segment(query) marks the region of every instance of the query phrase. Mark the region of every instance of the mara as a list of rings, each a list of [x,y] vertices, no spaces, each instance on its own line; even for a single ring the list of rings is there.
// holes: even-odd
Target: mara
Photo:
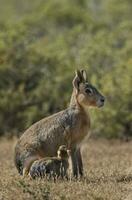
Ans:
[[[32,165],[35,161],[46,157],[50,157],[55,156],[59,146],[64,145],[71,151],[72,171],[74,177],[83,176],[83,165],[81,153],[80,148],[82,142],[88,134],[90,127],[90,117],[88,113],[88,109],[90,106],[99,107],[103,107],[105,99],[95,87],[89,83],[87,79],[87,75],[85,70],[77,70],[74,78],[72,83],[73,87],[73,91],[69,105],[66,109],[54,114],[39,121],[34,124],[25,131],[20,138],[17,143],[15,149],[15,156],[14,158],[16,167],[19,173],[24,176],[28,174]]]

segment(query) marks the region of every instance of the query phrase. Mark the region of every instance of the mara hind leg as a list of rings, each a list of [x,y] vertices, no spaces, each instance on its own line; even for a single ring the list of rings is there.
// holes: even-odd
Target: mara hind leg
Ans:
[[[24,177],[28,175],[30,170],[31,165],[32,167],[33,162],[39,159],[40,159],[40,157],[36,155],[33,155],[29,157],[25,160],[23,167],[23,173],[22,174]]]

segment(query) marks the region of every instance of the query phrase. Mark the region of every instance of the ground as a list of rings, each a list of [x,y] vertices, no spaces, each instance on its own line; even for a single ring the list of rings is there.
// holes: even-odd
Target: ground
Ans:
[[[83,156],[85,172],[85,178],[77,181],[75,180],[68,181],[64,180],[64,181],[59,180],[56,182],[52,181],[40,180],[31,180],[28,178],[23,178],[18,175],[17,171],[14,166],[13,159],[13,154],[14,146],[17,140],[9,140],[1,139],[0,144],[0,200],[75,200],[113,200],[132,200],[132,142],[123,142],[115,140],[108,141],[103,139],[99,140],[90,140],[85,144],[83,146]]]

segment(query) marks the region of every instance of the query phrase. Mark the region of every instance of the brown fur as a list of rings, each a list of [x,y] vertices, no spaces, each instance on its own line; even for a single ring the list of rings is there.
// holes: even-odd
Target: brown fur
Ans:
[[[87,110],[89,106],[93,105],[99,107],[103,106],[104,102],[104,97],[98,92],[96,88],[89,84],[87,80],[86,73],[84,70],[80,71],[78,70],[74,79],[73,80],[73,93],[71,99],[70,104],[68,108],[60,112],[43,119],[38,122],[34,124],[27,130],[25,132],[19,139],[15,149],[15,163],[18,170],[20,174],[27,174],[32,163],[35,160],[49,156],[55,156],[58,149],[60,145],[67,145],[68,148],[71,149],[71,155],[73,171],[74,176],[77,176],[78,174],[83,175],[83,167],[81,155],[80,150],[80,144],[88,134],[90,127],[90,118]]]

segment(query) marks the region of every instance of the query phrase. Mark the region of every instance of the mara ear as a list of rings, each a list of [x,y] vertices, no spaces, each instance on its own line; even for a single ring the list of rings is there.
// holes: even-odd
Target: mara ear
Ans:
[[[83,82],[87,82],[87,75],[86,70],[81,70],[81,74],[82,76]]]
[[[76,70],[75,75],[75,76],[72,83],[73,83],[73,86],[76,90],[76,95],[79,91],[79,85],[83,80],[82,79],[82,75],[80,71],[78,70]]]

